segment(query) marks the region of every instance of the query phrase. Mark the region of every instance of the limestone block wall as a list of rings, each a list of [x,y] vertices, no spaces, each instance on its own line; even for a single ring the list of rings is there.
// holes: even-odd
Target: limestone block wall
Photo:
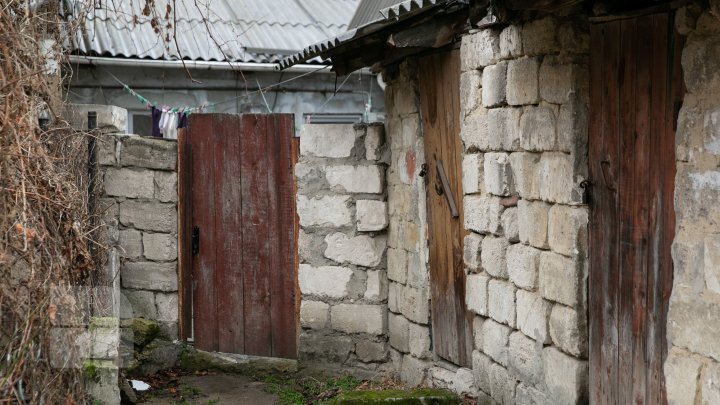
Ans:
[[[587,399],[588,374],[587,351],[587,207],[583,205],[579,183],[587,177],[588,59],[589,36],[587,21],[559,20],[550,17],[511,25],[503,29],[485,29],[463,36],[461,50],[461,135],[465,150],[462,164],[466,237],[464,255],[467,278],[467,307],[475,313],[472,369],[459,368],[432,356],[432,343],[429,331],[427,257],[424,203],[425,193],[410,166],[424,162],[414,61],[402,64],[386,90],[387,124],[392,164],[388,172],[388,196],[390,207],[390,228],[388,258],[389,296],[389,335],[402,379],[412,384],[425,382],[505,403],[576,403]]]
[[[387,333],[387,288],[386,254],[388,218],[385,185],[385,166],[380,161],[383,153],[384,131],[381,125],[364,126],[304,124],[300,139],[300,159],[295,168],[297,183],[297,211],[300,225],[299,238],[299,288],[301,293],[299,350],[301,360],[307,366],[318,365],[326,369],[336,366],[348,371],[373,373],[382,369],[388,358]]]
[[[664,366],[668,399],[669,404],[720,403],[720,293],[720,6],[716,1],[708,8],[691,5],[678,10],[675,26],[681,34],[688,35],[682,55],[682,64],[687,91],[679,114],[676,137],[677,170],[675,184],[676,235],[672,249],[674,265],[674,280],[668,316],[668,356]]]
[[[412,385],[424,383],[427,371],[432,365],[430,318],[430,300],[427,239],[427,224],[425,186],[419,173],[425,160],[418,92],[416,80],[416,64],[404,62],[395,73],[386,71],[386,105],[392,106],[386,110],[386,122],[391,165],[388,171],[388,199],[390,219],[388,241],[389,315],[389,338],[395,370],[403,380]]]
[[[121,309],[121,318],[142,318],[157,321],[166,339],[172,340],[177,339],[178,323],[177,264],[177,141],[147,138],[131,135],[111,134],[103,136],[99,143],[98,161],[101,167],[104,189],[103,206],[109,241],[115,248],[119,257],[120,280],[123,297],[127,300]]]

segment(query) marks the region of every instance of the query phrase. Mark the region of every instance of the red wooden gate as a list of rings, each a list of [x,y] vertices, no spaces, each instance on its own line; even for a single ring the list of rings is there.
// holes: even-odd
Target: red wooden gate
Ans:
[[[675,169],[674,107],[682,92],[679,59],[680,43],[673,33],[673,18],[666,13],[596,24],[591,27],[590,130],[590,175],[593,180],[590,228],[590,275],[589,290],[591,397],[596,404],[665,403],[663,365],[666,354],[666,320],[673,270],[670,252],[675,226],[673,201]]]
[[[192,309],[195,346],[202,350],[288,358],[295,358],[297,330],[295,296],[296,284],[292,139],[293,118],[292,114],[255,115],[197,114],[190,117],[188,134],[181,141],[181,180],[181,233],[186,252],[194,249],[191,260],[181,259],[181,274],[191,261],[192,272]],[[189,307],[181,304],[186,332]],[[181,298],[187,295],[188,285],[181,285]],[[187,284],[189,277],[181,277],[181,284]]]

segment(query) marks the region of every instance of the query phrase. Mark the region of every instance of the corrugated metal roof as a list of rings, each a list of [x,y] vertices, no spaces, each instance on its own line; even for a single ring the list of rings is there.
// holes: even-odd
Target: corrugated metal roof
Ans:
[[[278,61],[312,43],[344,32],[358,5],[361,0],[176,0],[178,53],[174,42],[166,43],[155,33],[151,23],[153,15],[158,17],[162,26],[173,22],[172,15],[169,21],[165,19],[165,8],[173,0],[155,0],[155,12],[148,16],[141,15],[145,1],[107,0],[86,19],[84,29],[78,31],[71,46],[77,53],[88,55],[176,60],[181,57],[188,60],[248,62],[266,63]]]
[[[380,10],[386,9],[397,3],[397,0],[362,0],[349,24],[349,28],[351,29],[359,27],[375,21],[383,19],[382,13],[380,15]]]
[[[281,60],[278,64],[281,69],[285,69],[296,64],[302,63],[317,57],[326,52],[340,45],[368,35],[381,29],[412,14],[413,16],[417,12],[426,10],[441,4],[456,2],[460,0],[407,0],[384,9],[380,10],[381,18],[370,22],[339,35],[314,44],[306,47],[302,50]]]

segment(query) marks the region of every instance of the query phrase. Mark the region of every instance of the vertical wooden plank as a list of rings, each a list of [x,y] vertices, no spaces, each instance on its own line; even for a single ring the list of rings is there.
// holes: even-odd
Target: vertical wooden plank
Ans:
[[[216,291],[218,299],[218,351],[230,353],[244,353],[244,334],[243,307],[244,287],[242,282],[243,260],[240,208],[243,198],[240,153],[240,135],[243,130],[242,123],[236,115],[215,115],[214,121],[215,133],[215,177],[211,180],[214,184],[216,207],[214,214],[215,228],[217,233],[216,252]]]
[[[270,281],[268,275],[269,257],[270,253],[268,219],[269,215],[268,204],[269,197],[268,180],[267,133],[264,123],[259,115],[245,115],[240,117],[243,122],[243,131],[241,137],[241,161],[243,202],[241,211],[243,264],[245,353],[251,355],[270,356],[271,326],[270,317],[267,315],[270,309]]]
[[[187,131],[184,127],[178,130],[178,222],[179,226],[178,233],[178,277],[179,283],[178,288],[179,338],[184,341],[192,337],[192,251],[191,247],[192,221],[192,153]]]
[[[295,231],[293,226],[295,215],[292,171],[293,161],[291,149],[293,116],[288,114],[275,114],[268,117],[268,153],[273,156],[270,160],[271,175],[268,179],[269,187],[276,194],[270,198],[276,201],[270,210],[273,220],[270,224],[271,262],[269,273],[271,290],[272,355],[276,357],[293,358],[297,356],[296,340],[297,332],[295,310]]]
[[[675,159],[674,132],[668,130],[668,114],[672,108],[673,101],[671,97],[672,86],[670,74],[674,61],[669,58],[670,34],[673,20],[666,13],[652,16],[650,31],[653,43],[651,88],[650,95],[650,113],[653,118],[650,125],[651,147],[651,156],[666,156],[666,159],[655,159],[648,167],[647,173],[653,173],[649,182],[652,209],[649,213],[650,226],[647,233],[649,243],[647,277],[649,288],[647,307],[648,319],[648,363],[645,368],[648,372],[647,403],[662,403],[664,395],[663,369],[666,313],[663,313],[663,304],[669,297],[663,297],[663,265],[660,261],[668,257],[668,263],[672,262],[669,256],[670,244],[661,247],[664,232],[675,232],[662,228],[666,200],[672,199],[672,190],[664,189],[663,184],[668,176],[674,177],[674,163]],[[660,249],[665,249],[666,253],[661,257]],[[671,136],[672,142],[665,140]],[[666,267],[671,272],[672,267]]]
[[[206,114],[199,114],[190,116],[189,123],[190,139],[192,150],[193,171],[192,180],[192,207],[194,226],[198,226],[200,231],[200,242],[198,254],[193,257],[193,279],[195,283],[193,294],[194,335],[195,345],[198,349],[210,351],[218,350],[218,334],[216,284],[215,275],[215,193],[214,182],[207,180],[215,178],[215,144],[216,140],[214,123],[215,115]]]

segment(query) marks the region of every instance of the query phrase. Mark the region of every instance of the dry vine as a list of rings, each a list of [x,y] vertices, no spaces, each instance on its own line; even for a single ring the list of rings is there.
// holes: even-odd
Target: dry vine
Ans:
[[[48,51],[61,55],[60,45],[49,48],[47,44],[62,44],[63,31],[74,28],[58,14],[58,1],[48,3],[13,0],[0,0],[0,403],[74,404],[87,402],[82,385],[82,369],[58,364],[64,354],[56,339],[62,312],[72,309],[73,301],[59,302],[56,291],[73,286],[86,284],[100,264],[102,249],[92,238],[95,220],[88,214],[87,159],[87,134],[73,133],[58,117],[49,127],[41,128],[39,118],[45,114],[55,118],[61,114],[60,79],[48,62]],[[74,303],[84,305],[88,298],[81,296]]]

